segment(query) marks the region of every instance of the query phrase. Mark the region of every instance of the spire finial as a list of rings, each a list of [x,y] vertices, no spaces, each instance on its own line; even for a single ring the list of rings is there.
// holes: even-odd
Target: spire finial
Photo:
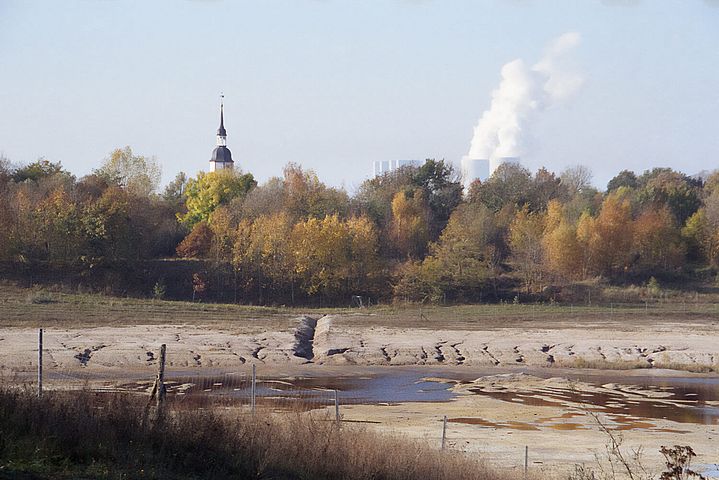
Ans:
[[[224,125],[224,95],[221,91],[220,98],[221,96],[221,111],[220,126],[218,130],[218,135],[224,137],[226,136],[226,131]]]

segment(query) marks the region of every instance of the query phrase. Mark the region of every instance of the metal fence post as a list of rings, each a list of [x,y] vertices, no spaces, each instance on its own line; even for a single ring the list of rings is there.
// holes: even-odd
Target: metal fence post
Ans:
[[[41,327],[38,331],[38,357],[37,380],[37,394],[38,398],[42,397],[43,385],[43,330]]]
[[[524,479],[526,480],[528,473],[528,446],[525,446],[524,466]]]
[[[337,426],[339,426],[341,421],[340,417],[339,406],[339,401],[338,390],[335,389],[334,392],[335,412],[335,414]]]
[[[251,396],[251,411],[253,415],[255,414],[256,402],[256,366],[253,362],[252,367],[252,373]]]

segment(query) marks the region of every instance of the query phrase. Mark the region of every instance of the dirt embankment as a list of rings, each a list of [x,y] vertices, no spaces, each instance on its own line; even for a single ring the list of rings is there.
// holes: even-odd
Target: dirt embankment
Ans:
[[[434,328],[395,328],[391,326],[363,325],[362,321],[335,316],[314,317],[302,316],[289,323],[287,328],[258,332],[257,325],[250,334],[216,327],[185,325],[148,325],[83,328],[54,328],[46,330],[44,347],[49,366],[60,368],[134,368],[154,365],[160,343],[168,344],[168,364],[177,367],[232,367],[254,362],[275,365],[310,363],[332,365],[376,365],[531,366],[625,369],[636,368],[670,368],[693,371],[719,371],[719,329],[715,323],[698,321],[694,324],[666,322],[652,326],[614,328],[586,325],[579,326],[562,325],[545,328],[531,324],[508,325],[504,328],[479,328],[463,330],[441,329],[441,322]],[[0,368],[7,370],[28,370],[34,368],[37,353],[37,334],[35,328],[0,328]]]

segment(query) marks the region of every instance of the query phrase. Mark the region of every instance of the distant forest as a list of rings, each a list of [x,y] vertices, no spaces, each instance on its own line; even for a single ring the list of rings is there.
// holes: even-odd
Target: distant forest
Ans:
[[[364,182],[354,195],[323,184],[315,173],[289,163],[281,176],[258,185],[252,175],[238,170],[200,173],[192,179],[181,173],[159,193],[160,169],[154,159],[137,155],[128,147],[115,150],[95,172],[78,179],[59,164],[42,159],[28,165],[16,165],[0,157],[0,274],[7,280],[113,294],[271,305],[347,305],[352,299],[366,301],[477,302],[524,297],[537,300],[553,300],[566,285],[599,281],[611,285],[714,283],[719,262],[719,172],[698,179],[667,168],[656,168],[638,175],[630,171],[619,172],[601,192],[591,185],[591,171],[579,165],[557,174],[542,168],[533,174],[519,164],[502,164],[486,182],[475,181],[465,193],[454,169],[443,161],[427,160],[422,167],[405,167]]]

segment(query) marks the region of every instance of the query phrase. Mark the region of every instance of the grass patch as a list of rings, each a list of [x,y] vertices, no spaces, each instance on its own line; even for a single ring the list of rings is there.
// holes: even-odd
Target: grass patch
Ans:
[[[240,329],[244,332],[286,328],[292,318],[304,314],[316,315],[341,314],[338,323],[400,327],[460,329],[485,328],[502,328],[533,323],[548,327],[576,325],[582,323],[591,323],[593,328],[604,326],[620,329],[627,325],[653,325],[658,322],[671,321],[715,321],[719,316],[719,302],[710,301],[715,297],[701,297],[693,302],[677,301],[646,303],[614,303],[598,305],[584,305],[549,303],[512,304],[426,305],[403,303],[375,306],[368,308],[310,308],[272,307],[211,303],[198,303],[153,299],[113,297],[101,294],[82,294],[48,290],[33,290],[6,283],[0,286],[0,327],[66,327],[119,326],[145,324],[185,324],[219,326],[230,329]]]

